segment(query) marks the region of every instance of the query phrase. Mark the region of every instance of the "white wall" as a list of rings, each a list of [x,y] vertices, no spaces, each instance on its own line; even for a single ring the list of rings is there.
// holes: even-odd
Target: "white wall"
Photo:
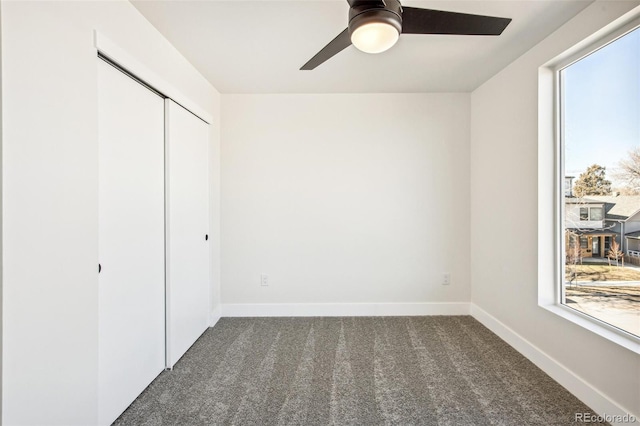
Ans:
[[[4,232],[3,239],[3,422],[8,425],[29,424],[94,424],[97,419],[97,365],[98,359],[97,318],[97,241],[98,237],[97,150],[97,61],[92,32],[95,28],[160,76],[214,117],[211,145],[212,158],[217,160],[219,137],[219,95],[194,69],[127,1],[110,2],[2,2],[2,112]],[[217,281],[217,219],[213,216],[212,278]],[[213,212],[217,204],[219,163],[214,162],[212,177]]]
[[[294,304],[468,302],[470,297],[469,274],[469,94],[395,94],[339,95],[222,95],[222,298],[223,304]],[[452,284],[447,287],[440,284],[443,271],[452,273]],[[260,287],[260,273],[269,274],[269,287]],[[239,311],[223,310],[226,315]],[[276,310],[270,314],[287,314]]]
[[[538,188],[538,68],[553,58],[637,5],[637,1],[615,2],[595,2],[575,18],[472,93],[471,100],[471,261],[472,302],[523,339],[561,367],[556,378],[564,376],[566,385],[573,380],[579,396],[589,401],[596,410],[606,407],[608,402],[638,416],[640,412],[640,356],[538,306],[538,280],[553,280],[552,207],[552,167],[540,180],[546,184]],[[488,241],[497,241],[500,255],[486,249]],[[538,208],[542,214],[550,225],[538,227]],[[539,231],[547,245],[538,248]],[[545,266],[538,276],[539,259]],[[538,206],[538,190],[543,201]],[[544,151],[552,152],[551,147],[544,147]]]

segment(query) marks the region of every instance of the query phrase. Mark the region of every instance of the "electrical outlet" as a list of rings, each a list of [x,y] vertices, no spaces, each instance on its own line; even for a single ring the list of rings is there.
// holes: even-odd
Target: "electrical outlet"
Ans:
[[[449,273],[445,273],[443,274],[442,285],[450,285],[451,283],[451,274]]]
[[[260,285],[263,286],[267,286],[269,285],[268,280],[268,275],[266,274],[261,274],[260,277]]]

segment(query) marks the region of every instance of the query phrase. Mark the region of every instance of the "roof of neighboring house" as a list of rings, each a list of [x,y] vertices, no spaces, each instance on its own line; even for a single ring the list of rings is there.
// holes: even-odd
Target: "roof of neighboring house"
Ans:
[[[574,231],[576,235],[583,236],[589,236],[587,235],[596,236],[611,236],[616,235],[616,233],[612,231],[604,229],[580,229],[578,232]]]
[[[640,231],[635,231],[637,232],[633,232],[625,234],[625,238],[631,238],[640,239]]]
[[[604,203],[605,209],[605,220],[620,220],[625,221],[640,212],[640,195],[629,196],[621,195],[617,196],[589,196],[585,198],[580,198],[566,199],[566,203],[578,204],[583,203],[587,204]]]
[[[602,204],[603,202],[589,198],[569,197],[565,197],[565,203],[572,204]]]
[[[606,219],[617,220],[626,220],[640,211],[640,195],[630,196],[619,195],[617,196],[589,196],[588,198],[595,201],[604,202],[605,204],[605,211]]]

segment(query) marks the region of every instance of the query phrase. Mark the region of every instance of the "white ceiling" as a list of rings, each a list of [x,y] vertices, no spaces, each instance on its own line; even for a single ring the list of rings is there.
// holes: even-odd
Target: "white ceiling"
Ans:
[[[351,46],[312,71],[299,71],[300,67],[347,26],[348,5],[345,0],[235,1],[177,1],[133,0],[132,4],[222,93],[355,93],[470,92],[590,4],[592,0],[466,1],[438,1],[406,0],[403,5],[510,18],[514,19],[501,36],[495,37],[478,36],[402,35],[398,43],[389,51],[375,55],[363,53]]]

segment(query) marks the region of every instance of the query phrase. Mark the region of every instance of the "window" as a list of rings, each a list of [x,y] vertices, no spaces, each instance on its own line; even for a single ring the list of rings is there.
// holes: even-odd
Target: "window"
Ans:
[[[589,220],[589,209],[585,207],[580,207],[580,220]]]
[[[581,249],[588,249],[588,238],[584,236],[581,236],[580,239],[580,245]]]
[[[594,207],[590,208],[590,220],[593,221],[599,221],[603,220],[603,209],[598,207],[594,208],[592,208]]]
[[[589,213],[588,208],[584,207],[581,207],[580,210],[580,220],[583,221],[588,221],[589,219]]]
[[[567,197],[572,197],[572,188],[573,184],[572,182],[574,178],[575,177],[570,176],[566,176],[565,178],[564,189],[566,198]]]
[[[569,231],[577,232],[574,225],[569,226],[563,214],[558,215],[561,233],[557,236],[561,250],[557,259],[561,266],[559,290],[561,304],[636,337],[640,336],[640,288],[633,283],[640,280],[640,260],[630,256],[627,234],[640,231],[640,220],[634,218],[634,213],[640,210],[640,139],[640,30],[636,25],[607,43],[600,41],[588,51],[557,68],[559,111],[559,128],[560,172],[557,183],[560,194],[559,209],[578,203],[593,204],[601,201],[600,206],[579,206],[579,221],[602,222],[589,224],[590,237],[580,235],[581,256],[571,255],[576,250],[570,239],[563,237]],[[607,204],[607,214],[601,206]]]
[[[603,208],[599,207],[579,207],[579,213],[580,221],[603,221]]]

